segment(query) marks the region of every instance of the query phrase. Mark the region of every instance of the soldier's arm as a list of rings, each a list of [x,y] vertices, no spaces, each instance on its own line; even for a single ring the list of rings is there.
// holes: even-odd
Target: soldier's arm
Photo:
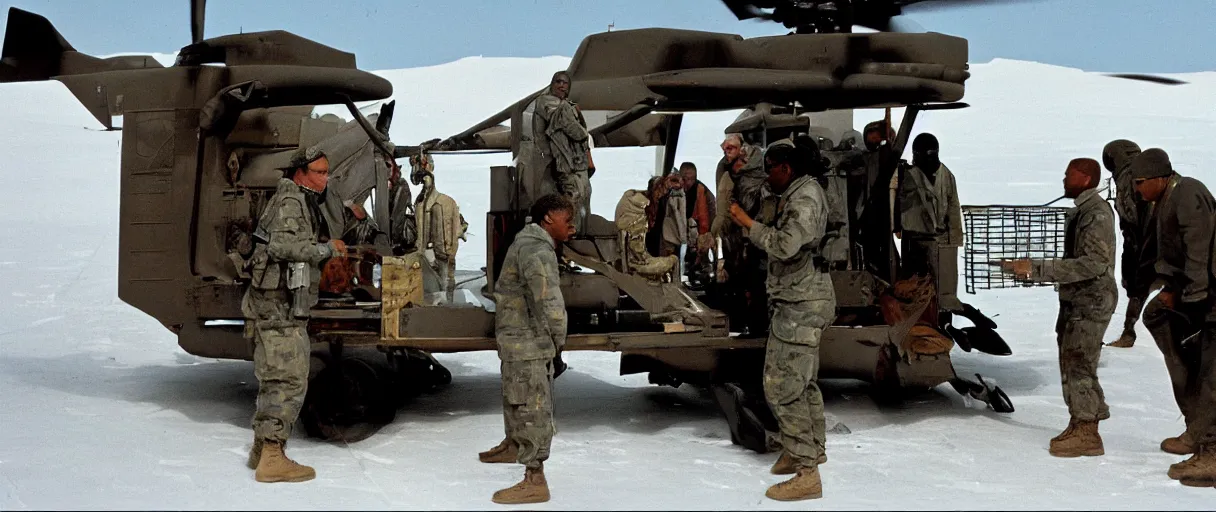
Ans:
[[[570,139],[574,141],[582,141],[587,139],[589,135],[585,127],[579,122],[578,115],[573,106],[563,103],[556,107],[551,119],[550,124],[551,129],[562,132]]]
[[[307,230],[303,228],[308,222],[304,212],[304,206],[295,198],[287,198],[279,203],[279,211],[275,221],[268,227],[269,239],[267,246],[268,254],[273,260],[295,262],[305,262],[315,266],[336,254],[331,244],[319,244],[303,235]]]
[[[532,302],[537,308],[538,319],[545,328],[554,345],[555,349],[560,350],[564,347],[567,330],[567,321],[566,310],[560,286],[560,278],[558,272],[558,264],[555,253],[550,250],[540,250],[533,253],[531,257],[525,258],[521,270],[532,297]]]
[[[720,237],[723,228],[730,222],[729,207],[733,189],[733,182],[727,173],[724,173],[717,184],[718,194],[716,201],[715,215],[711,224],[710,234],[715,237]]]
[[[821,205],[806,197],[794,197],[786,204],[783,214],[786,219],[781,229],[755,222],[749,230],[748,237],[759,248],[763,250],[771,257],[784,260],[794,257],[803,246],[812,241],[823,237],[826,223],[826,219]]]
[[[1180,299],[1184,302],[1195,302],[1207,298],[1209,263],[1211,249],[1212,223],[1213,212],[1197,193],[1182,190],[1180,186],[1174,192],[1179,194],[1177,201],[1177,216],[1179,224],[1179,232],[1185,252],[1185,259],[1183,271],[1183,282],[1180,290]]]
[[[1121,278],[1123,286],[1126,289],[1135,284],[1135,277],[1138,265],[1139,254],[1139,250],[1135,228],[1131,223],[1126,221],[1124,217],[1120,216],[1118,224],[1123,238],[1121,256]]]
[[[953,247],[960,247],[963,245],[964,235],[961,211],[961,206],[958,195],[956,181],[953,175],[951,178],[947,206],[947,218],[949,233],[949,245]]]
[[[1052,281],[1064,284],[1079,282],[1098,277],[1113,265],[1114,229],[1113,215],[1108,209],[1103,208],[1078,220],[1077,228],[1076,258],[1037,260],[1032,260],[1032,279],[1040,281]]]

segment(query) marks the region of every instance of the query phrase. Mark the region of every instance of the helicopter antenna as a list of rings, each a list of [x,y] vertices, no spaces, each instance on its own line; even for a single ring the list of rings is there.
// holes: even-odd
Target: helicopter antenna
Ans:
[[[608,32],[611,32],[615,26],[614,21],[613,19],[608,25]]]

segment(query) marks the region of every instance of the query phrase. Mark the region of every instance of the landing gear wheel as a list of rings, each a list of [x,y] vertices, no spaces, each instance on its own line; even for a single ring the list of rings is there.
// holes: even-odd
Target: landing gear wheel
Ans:
[[[396,414],[396,405],[385,391],[385,385],[380,373],[369,363],[357,358],[342,358],[335,364],[332,357],[325,354],[314,354],[314,360],[319,360],[324,365],[310,383],[300,415],[306,431],[310,436],[332,441],[357,441],[370,435],[366,424],[382,425],[392,422]]]

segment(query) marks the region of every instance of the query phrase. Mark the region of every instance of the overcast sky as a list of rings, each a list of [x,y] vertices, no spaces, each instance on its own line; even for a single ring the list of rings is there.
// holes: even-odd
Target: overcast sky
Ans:
[[[786,33],[781,25],[735,19],[721,2],[714,0],[212,0],[208,1],[206,36],[281,28],[357,55],[359,67],[371,70],[434,65],[473,55],[529,57],[556,55],[571,56],[585,35],[606,30],[611,22],[619,29],[659,26],[736,33],[748,37]],[[995,57],[1038,61],[1095,71],[1180,72],[1216,70],[1216,0],[1030,0],[1010,5],[970,7],[910,15],[925,29],[969,38],[971,62],[986,62]],[[78,51],[101,55],[125,52],[172,52],[190,42],[188,2],[184,0],[0,0],[5,20],[9,6],[15,6],[46,16]]]

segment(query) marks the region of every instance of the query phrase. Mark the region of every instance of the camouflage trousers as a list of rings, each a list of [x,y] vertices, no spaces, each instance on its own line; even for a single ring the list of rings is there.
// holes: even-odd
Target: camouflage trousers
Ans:
[[[1187,312],[1185,307],[1174,309],[1168,308],[1156,298],[1149,303],[1144,312],[1144,321],[1163,354],[1177,403],[1185,419],[1186,429],[1200,445],[1216,449],[1216,323],[1206,319],[1208,306],[1204,305]]]
[[[549,456],[551,441],[556,432],[552,395],[553,371],[551,360],[532,360],[528,361],[502,361],[501,368],[505,432],[506,438],[518,447],[518,462],[529,468],[538,468]]]
[[[826,433],[823,398],[817,383],[819,364],[819,344],[822,331],[830,322],[834,312],[833,301],[818,300],[795,303],[773,301],[770,307],[772,312],[766,351],[763,380],[766,400],[778,423],[781,445],[799,468],[816,467],[818,458],[825,453]]]
[[[1056,325],[1060,372],[1064,399],[1072,419],[1080,421],[1098,421],[1110,418],[1109,408],[1105,401],[1103,389],[1099,383],[1097,372],[1105,332],[1110,322],[1111,316],[1110,308],[1080,308],[1062,302]]]
[[[587,170],[569,173],[561,172],[555,172],[556,189],[572,202],[575,208],[574,218],[576,231],[582,234],[585,230],[586,219],[590,212],[590,204],[591,186]]]
[[[284,292],[274,291],[264,292],[250,289],[242,303],[247,315],[252,312],[256,318],[246,320],[246,336],[251,337],[254,347],[255,376],[260,383],[252,425],[256,437],[283,442],[289,438],[302,407],[307,389],[310,359],[310,343],[304,320],[297,320],[291,317],[288,295]]]
[[[1147,297],[1143,295],[1133,295],[1129,294],[1122,335],[1134,340],[1136,339],[1135,325],[1140,319]]]

